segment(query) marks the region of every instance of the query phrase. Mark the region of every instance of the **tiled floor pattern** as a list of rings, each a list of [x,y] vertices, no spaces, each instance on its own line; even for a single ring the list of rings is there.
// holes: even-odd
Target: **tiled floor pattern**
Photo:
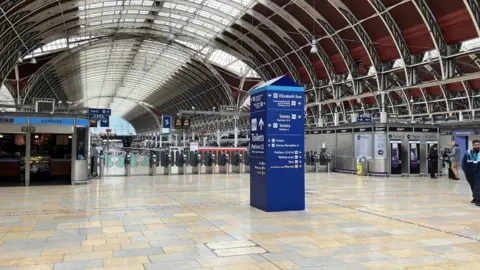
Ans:
[[[20,187],[0,189],[0,269],[150,269],[154,270],[197,269],[345,269],[480,269],[480,209],[470,204],[469,188],[465,181],[456,182],[445,179],[432,180],[425,178],[370,178],[339,174],[307,174],[307,210],[300,212],[265,213],[249,207],[249,175],[179,176],[133,177],[129,179],[120,177],[94,181],[90,185],[49,187]]]

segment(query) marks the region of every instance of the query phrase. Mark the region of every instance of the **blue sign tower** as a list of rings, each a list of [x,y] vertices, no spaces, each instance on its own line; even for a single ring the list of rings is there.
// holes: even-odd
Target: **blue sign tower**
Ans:
[[[304,149],[304,89],[286,75],[269,81],[250,92],[250,160],[250,205],[267,212],[305,210],[305,192]]]

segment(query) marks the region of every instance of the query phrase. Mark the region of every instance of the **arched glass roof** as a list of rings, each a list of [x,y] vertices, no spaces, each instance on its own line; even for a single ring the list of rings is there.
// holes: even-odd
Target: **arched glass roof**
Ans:
[[[216,46],[215,38],[241,16],[254,4],[256,0],[168,0],[164,1],[136,0],[111,1],[96,0],[94,1],[79,1],[74,4],[78,6],[79,27],[74,31],[67,31],[64,37],[49,42],[36,50],[25,58],[64,50],[68,48],[70,52],[62,57],[61,61],[54,63],[57,75],[62,79],[62,85],[70,101],[86,100],[84,106],[93,107],[111,107],[114,113],[124,115],[138,105],[133,102],[123,102],[129,98],[140,100],[146,100],[155,93],[170,91],[169,80],[173,80],[180,69],[195,59],[218,66],[240,76],[259,77],[257,73],[236,56]],[[116,96],[121,98],[119,102],[113,102]],[[95,42],[101,43],[98,47]]]

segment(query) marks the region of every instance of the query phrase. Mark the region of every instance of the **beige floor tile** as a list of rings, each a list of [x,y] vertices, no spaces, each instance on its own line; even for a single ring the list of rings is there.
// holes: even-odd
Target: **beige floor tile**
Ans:
[[[102,227],[123,227],[123,223],[119,220],[114,220],[116,221],[102,221],[101,224]]]
[[[48,264],[44,264],[32,265],[25,265],[17,267],[16,270],[52,270],[54,266],[53,262]]]
[[[32,239],[35,238],[47,238],[53,236],[55,234],[55,230],[50,230],[46,231],[32,231],[29,236],[28,238]]]
[[[31,232],[11,232],[13,233],[8,233],[4,234],[4,235],[1,240],[3,241],[10,240],[14,240],[27,239],[29,237],[30,233]]]
[[[358,263],[362,266],[368,269],[381,270],[391,269],[393,270],[400,269],[404,269],[404,268],[389,261],[371,261],[373,262],[368,262]]]
[[[166,254],[173,253],[183,253],[195,250],[198,248],[194,245],[189,245],[187,246],[180,246],[168,247],[164,247],[163,249]]]
[[[134,257],[126,257],[112,258],[108,258],[104,259],[104,267],[115,267],[120,266],[137,265],[149,263],[151,262],[147,256],[136,256]]]
[[[102,227],[102,225],[100,221],[94,221],[90,222],[87,222],[79,223],[79,228],[93,228]]]
[[[43,256],[26,258],[8,259],[4,259],[0,260],[0,266],[13,266],[32,265],[36,265],[53,263],[62,262],[65,256],[61,255],[49,255],[47,256]]]
[[[120,244],[121,248],[121,249],[125,250],[132,249],[149,248],[151,248],[151,247],[149,243],[150,242],[136,242],[132,243],[124,243]]]
[[[122,226],[118,226],[114,227],[103,227],[102,229],[103,233],[107,234],[110,233],[121,233],[125,232],[125,228]]]
[[[106,240],[102,239],[94,239],[90,240],[83,240],[82,242],[82,246],[89,246],[100,245],[104,245],[106,244]]]
[[[97,268],[92,268],[88,270],[143,270],[145,269],[143,265],[130,265],[126,266],[115,266],[111,267]]]
[[[382,253],[384,253],[393,257],[398,258],[406,258],[419,257],[426,256],[435,255],[435,254],[425,250],[417,248],[413,249],[409,249],[391,250],[383,250]]]
[[[275,261],[274,264],[277,267],[283,270],[297,269],[301,268],[299,266],[292,262],[287,260],[283,261]]]
[[[90,260],[99,259],[112,258],[113,256],[112,252],[110,251],[105,251],[101,252],[93,252],[83,253],[71,254],[67,254],[63,257],[65,262],[71,261],[75,261]]]
[[[107,244],[122,244],[131,243],[130,238],[128,237],[124,237],[120,238],[117,238],[107,239]]]
[[[255,260],[248,256],[242,256],[228,257],[222,258],[218,258],[200,259],[196,260],[203,266],[201,267],[214,267],[227,266],[243,264],[255,264],[256,262]]]
[[[96,252],[109,251],[120,250],[122,249],[120,245],[121,244],[108,244],[104,245],[97,245],[93,246],[93,250]]]
[[[244,264],[240,265],[232,265],[228,266],[212,267],[213,270],[262,270],[260,267],[254,264]]]
[[[43,256],[50,255],[70,254],[83,253],[93,252],[93,250],[92,246],[84,246],[80,247],[71,247],[57,248],[43,249],[42,254]]]

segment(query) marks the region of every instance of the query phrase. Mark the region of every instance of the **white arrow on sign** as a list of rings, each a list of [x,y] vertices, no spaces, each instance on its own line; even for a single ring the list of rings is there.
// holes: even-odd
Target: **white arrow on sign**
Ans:
[[[262,118],[260,118],[258,125],[259,125],[259,129],[262,130],[263,130],[264,123]]]

